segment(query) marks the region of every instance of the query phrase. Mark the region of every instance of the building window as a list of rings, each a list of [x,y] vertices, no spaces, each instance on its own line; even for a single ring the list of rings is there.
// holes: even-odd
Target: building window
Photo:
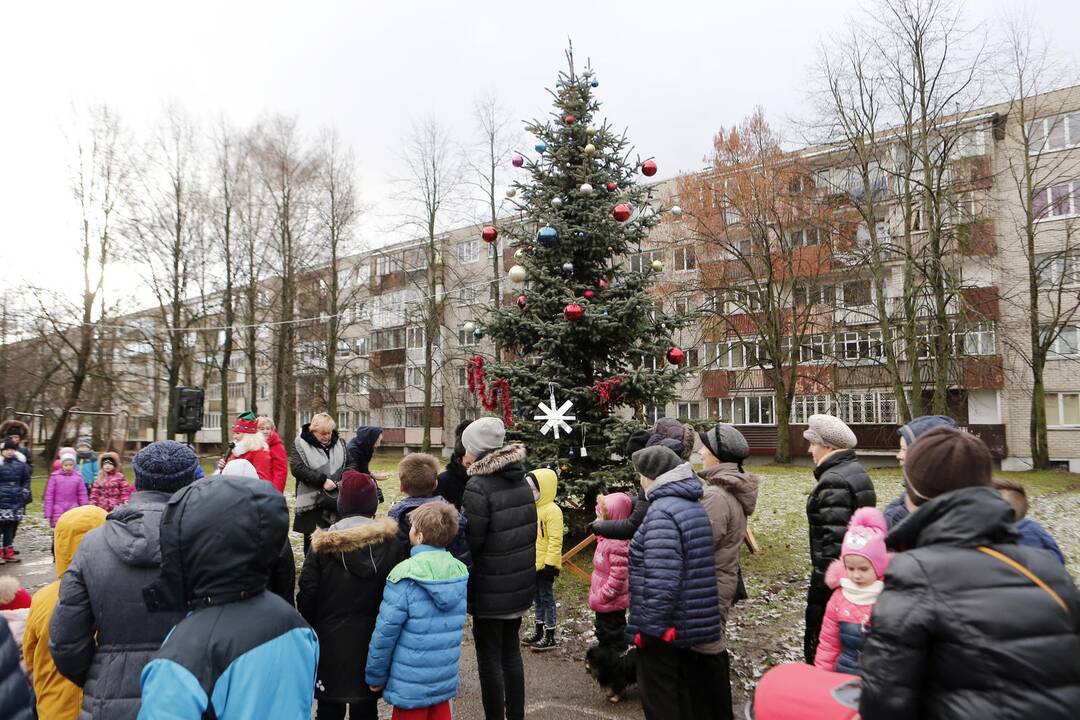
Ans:
[[[380,330],[375,332],[373,336],[373,345],[375,350],[384,350],[405,348],[405,334],[404,329],[400,328],[389,330]]]
[[[681,419],[696,420],[700,419],[700,403],[696,402],[679,402],[677,408],[677,416]]]
[[[409,367],[407,380],[410,387],[421,388],[424,386],[424,369],[420,367]]]
[[[478,261],[480,257],[479,240],[468,240],[457,245],[457,259],[460,264],[469,264]]]
[[[652,250],[633,254],[629,256],[629,263],[631,272],[647,272],[651,271],[651,263],[655,260],[663,261],[663,253],[659,250]]]
[[[790,420],[791,424],[806,424],[810,415],[817,414],[829,414],[834,406],[830,395],[803,395],[794,397],[792,405]]]
[[[674,269],[677,271],[686,271],[696,269],[696,254],[694,248],[689,246],[685,246],[674,249]]]
[[[479,286],[475,285],[468,285],[458,289],[457,293],[459,302],[464,305],[472,305],[480,302],[481,290]]]
[[[802,247],[815,246],[821,244],[822,235],[821,230],[817,228],[804,228],[792,232],[790,236],[790,243],[792,247]]]
[[[706,368],[739,370],[746,368],[746,348],[742,340],[731,340],[704,344]]]
[[[339,411],[337,413],[337,427],[345,430],[351,427],[350,421],[351,419],[349,411]]]
[[[831,359],[832,355],[832,337],[825,334],[813,334],[802,337],[802,343],[799,348],[799,362],[804,364],[825,362]]]
[[[1080,180],[1074,180],[1049,187],[1036,189],[1033,194],[1032,211],[1036,220],[1041,220],[1072,216],[1080,214]]]
[[[406,347],[414,349],[424,347],[425,333],[425,329],[422,327],[409,327],[406,331]]]
[[[740,425],[752,424],[769,425],[774,424],[774,397],[770,395],[753,395],[730,398],[711,398],[707,400],[709,416],[722,422]]]
[[[203,430],[221,429],[220,420],[221,418],[220,413],[204,413],[203,422]]]
[[[696,368],[700,367],[700,355],[697,346],[686,350],[686,364],[688,368]]]
[[[379,255],[376,259],[376,276],[383,276],[388,275],[393,271],[392,262],[392,257],[389,255]]]
[[[1050,289],[1080,287],[1080,253],[1049,253],[1036,256],[1036,270],[1040,287]]]
[[[457,367],[457,377],[458,385],[463,388],[467,387],[468,383],[468,376],[466,367]]]
[[[844,307],[857,307],[869,305],[872,300],[871,284],[869,280],[859,280],[844,283],[842,286],[842,298]]]
[[[963,335],[962,353],[969,356],[986,355],[994,355],[996,351],[996,331],[993,323],[980,323],[967,330]]]
[[[843,360],[876,360],[883,357],[883,348],[880,330],[872,330],[868,331],[849,331],[838,334],[837,339],[837,350]]]
[[[463,328],[459,328],[458,335],[459,344],[463,346],[474,346],[479,344],[480,340],[473,331],[467,331]]]
[[[656,421],[665,416],[664,406],[660,405],[645,405],[643,408],[644,419],[647,424],[655,424]]]
[[[407,407],[405,410],[405,421],[407,427],[423,427],[424,423],[424,407]]]
[[[1061,357],[1068,356],[1074,356],[1080,354],[1080,326],[1065,326],[1059,328],[1060,332],[1050,345],[1050,354]]]
[[[689,305],[688,298],[684,296],[676,297],[673,301],[673,311],[676,316],[686,316],[689,312]]]
[[[364,337],[354,338],[354,351],[357,356],[368,356],[368,338]]]
[[[849,424],[891,424],[896,422],[896,406],[894,393],[890,392],[870,390],[866,391],[853,391],[837,395],[836,399],[837,403],[838,416]]]
[[[298,424],[300,425],[309,424],[314,414],[314,412],[310,410],[298,412]]]
[[[1045,393],[1046,423],[1048,427],[1073,427],[1080,426],[1080,393],[1074,392],[1070,393],[1056,392],[1056,393]]]
[[[1032,154],[1043,152],[1063,149],[1080,144],[1080,113],[1073,113],[1069,115],[1059,115],[1043,118],[1033,121],[1029,127],[1029,149]]]
[[[835,290],[834,286],[829,284],[817,285],[806,285],[800,284],[793,287],[793,298],[796,306],[816,305],[835,306]]]

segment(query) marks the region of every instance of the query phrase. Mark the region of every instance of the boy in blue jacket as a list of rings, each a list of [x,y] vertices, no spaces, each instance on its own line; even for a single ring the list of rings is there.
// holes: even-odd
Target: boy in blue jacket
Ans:
[[[404,457],[398,466],[400,488],[404,496],[388,510],[388,516],[398,524],[398,538],[408,554],[410,547],[411,513],[418,507],[431,502],[447,502],[442,496],[436,494],[438,487],[439,463],[433,456],[423,453],[410,453]],[[466,537],[467,520],[462,513],[458,512],[458,533],[446,549],[469,568],[472,563],[471,555]]]
[[[458,513],[450,503],[433,502],[421,505],[411,512],[411,557],[396,566],[388,577],[374,633],[370,642],[366,670],[366,681],[374,692],[383,691],[384,700],[393,706],[393,720],[451,720],[450,700],[457,695],[460,649],[466,613],[468,569],[445,549],[458,534]]]

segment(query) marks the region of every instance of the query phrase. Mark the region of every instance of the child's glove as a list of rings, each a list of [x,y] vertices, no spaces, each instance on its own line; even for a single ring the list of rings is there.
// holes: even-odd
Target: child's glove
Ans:
[[[538,578],[549,582],[553,582],[559,573],[559,570],[553,566],[549,565],[545,565],[541,570],[537,571]]]

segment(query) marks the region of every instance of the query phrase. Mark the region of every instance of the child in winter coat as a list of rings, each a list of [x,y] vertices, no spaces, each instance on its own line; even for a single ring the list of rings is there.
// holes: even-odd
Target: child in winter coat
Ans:
[[[534,634],[524,639],[523,644],[532,646],[535,651],[547,651],[557,646],[555,635],[557,616],[556,602],[554,594],[554,582],[561,569],[563,534],[563,513],[555,501],[557,486],[557,477],[554,471],[546,468],[527,473],[526,477],[534,496],[537,513],[536,564],[536,593],[534,603],[536,627]]]
[[[90,437],[80,437],[77,442],[75,448],[77,461],[76,462],[79,471],[82,477],[88,493],[93,485],[100,471],[100,466],[97,455],[93,452]]]
[[[0,577],[0,617],[4,618],[7,622],[17,645],[21,647],[26,623],[32,599],[30,594],[14,576],[4,575]],[[25,660],[23,664],[25,671]]]
[[[863,507],[854,512],[843,540],[840,559],[832,562],[826,572],[826,583],[833,591],[825,612],[814,665],[820,669],[857,675],[861,673],[859,661],[875,602],[884,588],[883,578],[888,564],[885,542],[887,523],[882,512],[873,507]]]
[[[0,461],[0,564],[7,562],[20,562],[13,546],[15,531],[20,520],[24,517],[25,507],[31,500],[31,481],[29,465],[19,460],[16,454],[18,445],[10,439],[4,439]]]
[[[1027,517],[1028,503],[1025,486],[1017,482],[995,476],[992,480],[993,486],[1012,507],[1014,511],[1015,522],[1013,527],[1019,534],[1018,544],[1042,549],[1052,553],[1064,566],[1065,562],[1063,553],[1053,537],[1042,525],[1033,519]]]
[[[618,540],[599,537],[593,557],[593,570],[588,600],[589,606],[595,613],[595,633],[598,644],[589,650],[586,657],[589,670],[609,692],[609,701],[618,702],[627,683],[624,658],[627,649],[626,634],[626,609],[629,605],[629,587],[628,566],[629,540]],[[621,492],[598,496],[596,510],[597,520],[620,520],[629,517],[633,503],[629,495]]]
[[[446,502],[442,495],[437,495],[439,468],[438,461],[431,455],[420,453],[411,453],[403,458],[398,467],[401,493],[405,496],[392,506],[386,514],[397,523],[398,529],[397,537],[407,555],[411,546],[409,538],[411,527],[410,514],[418,507],[431,502]],[[466,536],[467,520],[459,511],[458,522],[458,534],[448,548],[452,555],[467,566],[471,568],[472,560]]]
[[[55,471],[50,475],[45,492],[43,513],[53,529],[62,514],[72,508],[88,504],[88,496],[87,489],[82,476],[76,467],[77,459],[76,453],[71,448],[65,448],[60,455],[60,469]]]
[[[373,692],[383,691],[384,700],[393,706],[393,719],[451,720],[450,700],[457,695],[460,652],[467,602],[468,569],[444,549],[457,535],[458,514],[450,503],[431,502],[412,511],[411,557],[395,567],[388,578],[374,634],[369,645],[365,677]]]
[[[130,484],[120,470],[120,458],[116,453],[108,452],[102,454],[100,462],[101,472],[91,488],[90,497],[90,503],[110,512],[116,507],[124,504],[135,490],[134,486]]]

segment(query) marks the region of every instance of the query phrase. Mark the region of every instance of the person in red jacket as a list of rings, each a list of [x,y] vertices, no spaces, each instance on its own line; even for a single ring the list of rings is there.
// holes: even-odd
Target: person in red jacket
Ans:
[[[233,445],[228,456],[221,459],[218,464],[218,472],[220,473],[228,461],[234,459],[244,459],[250,462],[255,469],[260,479],[273,483],[272,461],[267,440],[258,429],[258,420],[252,412],[244,412],[233,423]]]
[[[258,416],[258,431],[267,439],[271,460],[271,481],[277,490],[283,493],[285,488],[288,472],[288,459],[286,447],[280,437],[276,432],[275,422],[268,416]]]

